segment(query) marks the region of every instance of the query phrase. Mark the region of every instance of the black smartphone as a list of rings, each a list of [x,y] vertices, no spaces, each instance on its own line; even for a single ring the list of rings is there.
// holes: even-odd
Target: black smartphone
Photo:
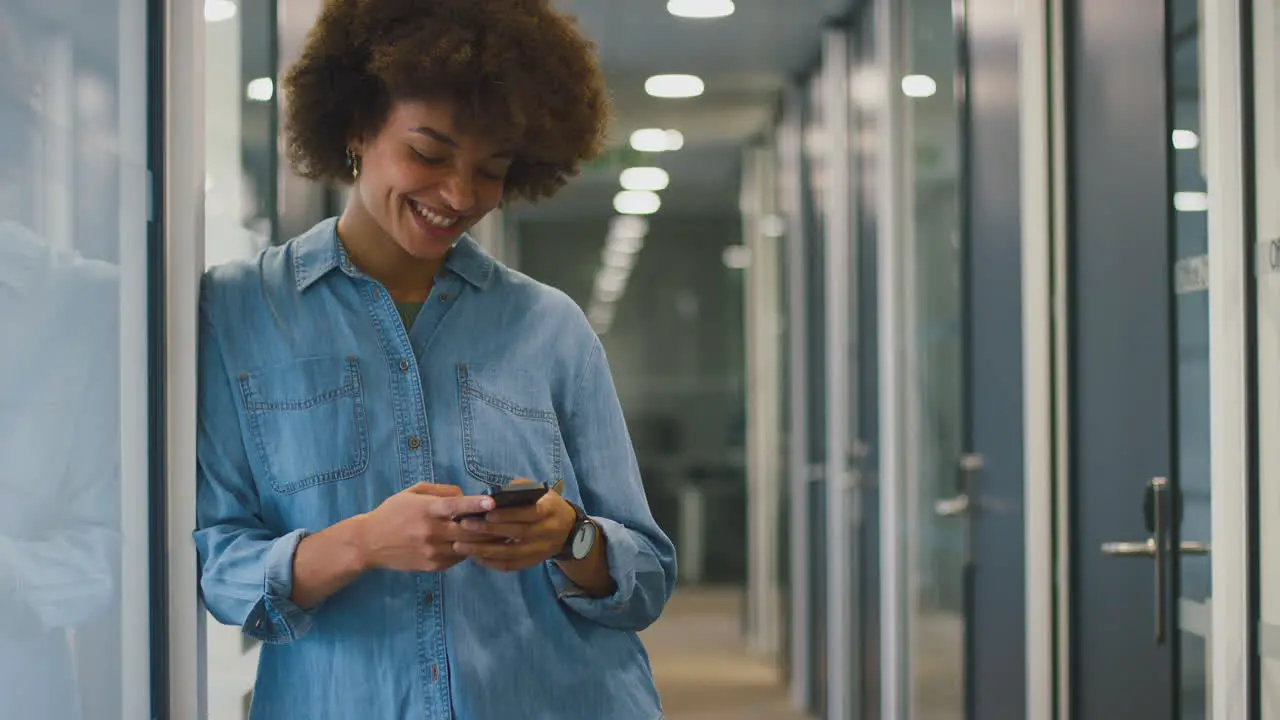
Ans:
[[[544,483],[517,483],[499,487],[489,487],[483,494],[494,499],[495,509],[518,507],[527,507],[536,504],[549,490],[549,486]],[[486,513],[472,513],[453,516],[455,522],[471,518],[483,517]]]

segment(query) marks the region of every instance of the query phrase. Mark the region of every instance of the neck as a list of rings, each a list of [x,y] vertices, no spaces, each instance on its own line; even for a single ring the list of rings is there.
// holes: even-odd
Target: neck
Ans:
[[[383,285],[397,302],[424,302],[429,294],[435,278],[444,267],[445,259],[420,259],[409,254],[373,220],[360,204],[354,191],[338,223],[337,233],[350,259],[362,271]]]

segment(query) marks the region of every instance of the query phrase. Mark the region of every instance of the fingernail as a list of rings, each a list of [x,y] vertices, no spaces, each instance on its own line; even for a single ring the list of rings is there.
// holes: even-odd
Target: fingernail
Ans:
[[[489,510],[493,509],[494,505],[494,501],[491,499],[483,499],[481,502],[481,506],[483,510]]]

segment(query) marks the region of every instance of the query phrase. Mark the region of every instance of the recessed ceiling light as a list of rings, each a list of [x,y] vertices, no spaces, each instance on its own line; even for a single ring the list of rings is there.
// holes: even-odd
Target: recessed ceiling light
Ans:
[[[614,199],[614,207],[617,212],[624,215],[648,215],[657,212],[661,206],[660,198],[656,193],[648,191],[639,191],[626,190],[618,192]]]
[[[269,102],[272,98],[274,94],[274,84],[271,78],[267,77],[252,79],[248,84],[246,94],[248,99],[259,102]]]
[[[914,98],[927,98],[937,93],[937,84],[934,79],[926,75],[908,75],[902,78],[901,85],[902,91],[906,96]]]
[[[1200,139],[1196,133],[1190,130],[1180,129],[1175,129],[1172,133],[1172,143],[1175,149],[1182,150],[1191,150],[1199,147]]]
[[[634,167],[625,169],[621,174],[620,183],[624,190],[659,191],[666,189],[669,184],[669,174],[661,168],[655,167]]]
[[[633,149],[642,152],[660,152],[675,151],[683,148],[684,140],[682,133],[676,130],[665,130],[657,128],[647,128],[633,132],[630,138],[630,143]]]
[[[697,76],[685,74],[665,74],[651,77],[645,82],[645,90],[651,96],[661,98],[687,98],[699,96],[705,91],[704,81]]]
[[[237,5],[231,0],[205,0],[204,5],[204,17],[206,22],[211,23],[223,22],[234,18],[237,12]]]
[[[1206,192],[1192,191],[1174,193],[1173,203],[1176,210],[1182,212],[1204,212],[1208,210],[1208,196]]]
[[[706,18],[722,18],[733,14],[735,10],[734,0],[669,0],[667,7],[668,12],[677,17],[701,19]]]

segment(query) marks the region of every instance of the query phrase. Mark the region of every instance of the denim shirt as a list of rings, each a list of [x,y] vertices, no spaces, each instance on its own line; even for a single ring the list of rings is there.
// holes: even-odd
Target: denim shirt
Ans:
[[[653,520],[602,346],[580,310],[567,296],[496,263],[465,235],[452,251],[416,321],[407,332],[386,289],[350,264],[330,218],[284,246],[208,271],[202,285],[197,531],[203,598],[215,618],[263,641],[252,709],[252,718],[471,720],[657,720],[661,711],[648,659],[637,633],[658,618],[675,585],[674,547]],[[390,496],[420,482],[454,484],[470,495],[519,476],[562,486],[562,495],[584,507],[602,530],[616,593],[601,599],[586,598],[551,561],[518,573],[489,572],[468,560],[440,573],[369,572],[309,612],[291,602],[292,556],[302,537],[374,508]]]

